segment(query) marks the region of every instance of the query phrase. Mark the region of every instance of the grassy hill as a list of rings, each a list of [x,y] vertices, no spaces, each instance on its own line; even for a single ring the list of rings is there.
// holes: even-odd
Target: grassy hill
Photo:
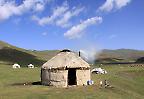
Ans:
[[[7,43],[0,41],[0,61],[8,62],[12,64],[14,63],[18,63],[22,65],[23,66],[27,66],[27,64],[31,63],[37,66],[40,66],[45,62],[54,56],[60,51],[58,50],[46,50],[42,51],[32,50],[28,50],[16,47],[17,46],[13,46]],[[144,57],[144,51],[135,50],[129,49],[124,49],[112,50],[108,50],[104,49],[106,50],[102,50],[101,54],[97,57],[96,63],[123,63],[132,62],[136,62],[138,58]]]
[[[0,41],[0,61],[3,62],[9,62],[11,64],[17,63],[21,65],[22,66],[26,66],[31,63],[35,65],[36,66],[40,66],[55,55],[60,51],[56,50],[50,50],[52,51],[47,50],[43,51],[29,50],[24,49],[20,48],[17,47],[4,42]]]
[[[18,63],[19,64],[22,66],[26,66],[31,63],[35,65],[36,66],[40,66],[46,61],[38,57],[33,53],[31,51],[16,47],[1,41],[0,42],[0,61],[3,62],[8,62],[10,64]]]
[[[11,64],[16,63],[20,64],[22,66],[26,66],[31,63],[35,65],[36,66],[40,66],[46,61],[37,58],[37,57],[33,55],[26,52],[15,49],[4,47],[4,48],[0,50],[0,60],[3,61],[11,63]]]
[[[111,50],[105,50],[107,49],[103,50],[97,59],[96,62],[103,63],[121,63],[130,62],[134,62],[139,58],[144,57],[144,51],[139,50],[125,49]]]
[[[48,60],[54,56],[58,53],[59,53],[59,50],[46,50],[42,51],[30,51],[31,53],[32,54],[42,59],[43,60],[47,61]]]

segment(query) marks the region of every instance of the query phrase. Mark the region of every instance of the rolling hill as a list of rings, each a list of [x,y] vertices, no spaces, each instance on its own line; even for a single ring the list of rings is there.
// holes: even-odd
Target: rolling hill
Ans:
[[[32,63],[37,66],[41,65],[42,63],[43,65],[44,60],[41,59],[32,54],[31,53],[30,51],[16,47],[1,41],[0,42],[0,61],[3,62],[7,62],[11,64],[17,63],[21,65],[22,66],[26,66],[31,63]]]
[[[21,64],[22,66],[26,66],[31,63],[37,66],[40,66],[45,62],[54,56],[60,51],[58,50],[46,50],[42,51],[32,50],[28,50],[20,48],[17,47],[4,42],[0,41],[0,61],[3,62],[9,62],[10,64],[17,63]],[[138,50],[126,49],[110,50],[104,49],[97,58],[95,62],[96,63],[124,63],[135,62],[142,57],[144,57],[144,51]]]
[[[127,63],[132,62],[136,62],[136,60],[142,57],[144,57],[144,51],[140,50],[127,49],[123,49],[111,50],[104,49],[99,56],[96,61],[96,62],[107,63],[125,63],[129,62]]]

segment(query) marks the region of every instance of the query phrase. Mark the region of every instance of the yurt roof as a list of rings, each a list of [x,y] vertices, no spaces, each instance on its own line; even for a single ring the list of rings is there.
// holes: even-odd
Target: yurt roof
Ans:
[[[12,65],[14,66],[20,66],[20,65],[16,63],[14,64]]]
[[[89,68],[90,67],[89,64],[80,57],[75,53],[69,50],[62,50],[64,51],[60,51],[60,53],[59,53],[44,64],[43,64],[42,68],[48,69],[53,68],[61,68],[65,67],[70,68],[79,68],[80,67],[85,68]]]
[[[29,64],[28,66],[35,66],[33,64]]]

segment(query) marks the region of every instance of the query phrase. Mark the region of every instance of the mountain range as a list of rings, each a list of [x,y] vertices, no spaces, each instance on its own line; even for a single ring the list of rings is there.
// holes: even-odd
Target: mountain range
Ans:
[[[31,63],[35,65],[36,66],[40,66],[48,60],[54,56],[60,51],[58,50],[47,50],[41,51],[33,50],[29,50],[17,47],[9,44],[2,41],[0,41],[0,62],[5,62],[11,64],[17,63],[23,66],[26,66]],[[125,49],[121,49],[113,50],[104,49],[104,51],[103,49],[97,58],[96,57],[95,63],[131,63],[140,62],[138,63],[144,62],[144,51],[142,50]]]

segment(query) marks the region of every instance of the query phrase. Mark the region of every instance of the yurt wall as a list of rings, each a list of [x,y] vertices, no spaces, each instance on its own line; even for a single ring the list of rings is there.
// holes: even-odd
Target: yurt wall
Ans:
[[[68,70],[56,70],[54,71],[46,69],[44,70],[43,68],[41,75],[42,76],[41,79],[43,85],[50,85],[59,86],[66,87],[67,85],[67,78]]]
[[[90,74],[90,70],[78,70],[76,71],[77,81],[77,85],[87,85],[87,81],[91,79]]]

